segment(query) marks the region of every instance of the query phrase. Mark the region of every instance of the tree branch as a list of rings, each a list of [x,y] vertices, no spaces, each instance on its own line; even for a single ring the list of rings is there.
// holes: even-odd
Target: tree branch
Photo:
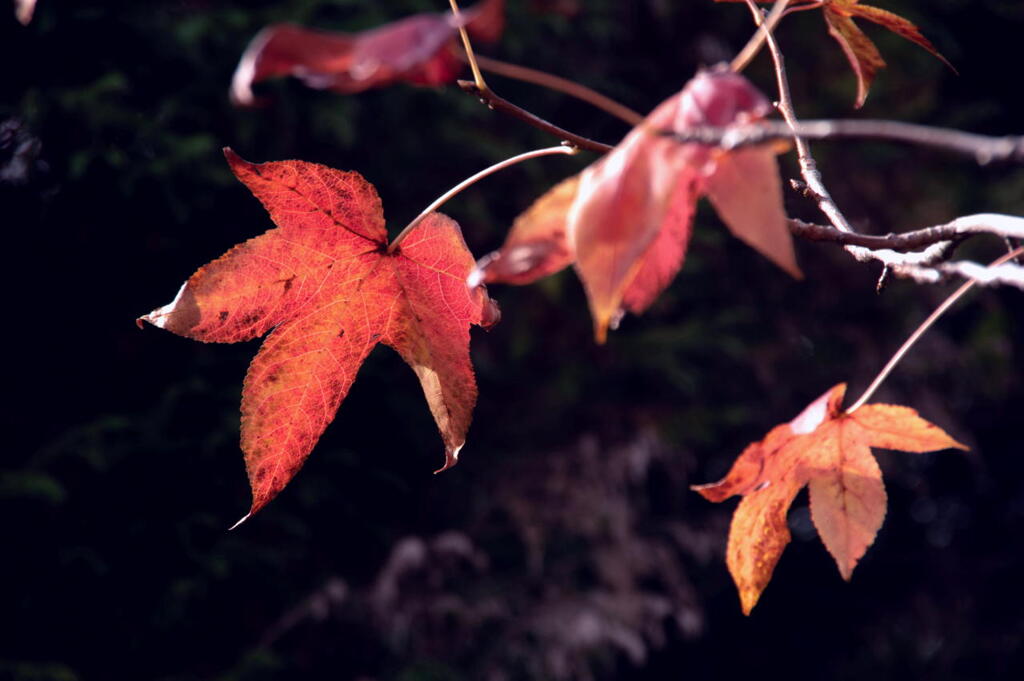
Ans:
[[[882,264],[894,274],[921,283],[936,283],[958,277],[970,280],[982,285],[1009,285],[1024,289],[1024,267],[1011,263],[988,267],[971,261],[946,262],[959,242],[973,235],[986,234],[1014,240],[1024,234],[1024,217],[995,214],[977,214],[958,218],[949,223],[900,234],[877,236],[841,232],[833,227],[808,223],[798,220],[789,220],[790,230],[794,235],[814,241],[824,241],[842,244],[860,262],[876,261]]]
[[[658,133],[683,143],[696,143],[716,146],[728,150],[765,143],[776,140],[796,138],[822,140],[853,138],[867,138],[925,146],[972,157],[981,165],[997,162],[1009,162],[1024,163],[1024,136],[1009,136],[995,137],[942,128],[885,120],[813,120],[794,123],[792,127],[787,123],[779,121],[760,121],[756,123],[723,127],[703,126],[681,132],[663,131]]]
[[[578,148],[603,153],[610,151],[613,147],[572,133],[549,122],[502,98],[489,88],[481,89],[472,81],[459,80],[458,85],[464,91],[477,97],[492,110],[507,114],[535,128],[559,138],[568,143]]]
[[[741,72],[759,52],[769,32],[775,28],[786,12],[790,0],[777,0],[765,20],[765,27],[759,27],[755,33],[744,47],[731,62],[730,69],[737,73]]]
[[[902,253],[891,248],[873,248],[847,243],[842,247],[859,262],[879,262],[892,274],[922,283],[937,283],[958,275],[983,285],[1006,284],[1024,288],[1024,267],[1008,263],[990,268],[968,261],[944,262],[950,255],[957,239],[941,239],[921,251]],[[819,208],[828,218],[835,230],[843,234],[844,239],[863,241],[863,236],[856,233],[831,197],[823,182],[807,143],[800,133],[789,89],[783,55],[771,31],[765,26],[764,14],[753,0],[745,0],[755,22],[763,32],[774,62],[779,94],[778,110],[784,119],[796,146],[801,175],[806,184],[808,192],[817,202]],[[996,216],[1001,227],[1016,230],[1021,219],[1007,216]],[[979,224],[975,215],[963,219],[953,230]]]
[[[546,72],[502,61],[481,55],[475,55],[480,68],[484,71],[520,81],[527,82],[572,96],[606,112],[632,126],[640,124],[645,119],[643,115],[616,101],[580,83]]]
[[[797,130],[798,123],[791,97],[785,67],[784,58],[777,42],[769,27],[765,25],[764,14],[752,0],[745,0],[756,24],[764,34],[774,63],[779,97],[777,107],[791,131],[797,151],[801,175],[818,204],[820,210],[825,214],[836,229],[843,232],[851,233],[855,232],[830,195],[823,182],[807,143],[800,135]],[[848,250],[857,247],[847,246]]]
[[[809,223],[794,219],[789,221],[791,232],[796,236],[813,241],[823,241],[864,247],[870,249],[888,249],[904,252],[922,248],[943,242],[956,242],[973,235],[988,234],[1010,239],[1024,238],[1024,217],[1020,217],[997,214],[977,214],[958,218],[949,223],[904,233],[879,236],[841,232],[830,226]]]
[[[474,81],[457,81],[459,86],[465,91],[475,95],[491,109],[507,113],[532,126],[562,139],[576,148],[602,152],[610,151],[612,147],[574,134],[550,123],[498,96],[485,82],[462,19],[457,0],[449,0],[456,21],[459,27],[459,33],[466,58],[471,67]]]

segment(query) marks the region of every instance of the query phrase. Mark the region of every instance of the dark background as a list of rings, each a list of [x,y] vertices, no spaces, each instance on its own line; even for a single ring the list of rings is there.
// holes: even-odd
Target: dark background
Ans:
[[[251,161],[298,158],[359,171],[378,187],[393,234],[445,188],[490,163],[554,140],[488,110],[453,87],[436,90],[399,86],[352,96],[310,91],[291,79],[267,83],[268,108],[233,110],[226,97],[230,75],[247,41],[266,23],[285,20],[352,32],[446,4],[439,1],[41,2],[30,27],[0,17],[0,209],[7,283],[4,443],[0,469],[0,677],[25,681],[335,679],[426,680],[731,678],[778,673],[790,678],[1024,679],[1024,467],[1021,444],[1023,322],[1020,291],[975,292],[929,332],[876,397],[912,406],[971,447],[971,453],[880,454],[890,500],[887,522],[850,584],[843,583],[812,528],[803,495],[791,511],[794,540],[752,617],[743,618],[722,556],[732,503],[711,506],[686,487],[718,478],[741,449],[841,380],[857,395],[906,336],[951,289],[896,282],[875,296],[876,267],[857,264],[830,245],[799,244],[806,282],[796,283],[732,238],[704,205],[685,270],[647,315],[628,319],[603,348],[593,345],[581,286],[570,271],[526,288],[496,287],[505,318],[491,333],[473,332],[481,397],[460,466],[436,478],[442,447],[412,373],[389,349],[373,352],[339,415],[289,489],[238,531],[225,531],[249,506],[236,422],[242,376],[257,345],[206,346],[133,324],[136,317],[167,301],[195,268],[271,225],[260,205],[230,176],[219,149],[229,145]],[[855,84],[818,11],[787,19],[780,32],[800,116],[888,117],[996,134],[1024,133],[1020,72],[1024,6],[1003,1],[878,2],[915,20],[959,71],[958,77],[921,49],[879,29],[867,28],[889,61],[861,112],[852,112]],[[752,32],[745,8],[703,1],[510,1],[506,36],[487,54],[573,77],[645,112],[681,87],[699,65],[731,56]],[[815,146],[826,181],[851,219],[868,232],[903,231],[986,210],[1024,215],[1024,169],[1005,166],[980,169],[962,158],[861,141]],[[446,206],[478,256],[498,246],[513,217],[552,184],[594,160],[589,154],[531,161],[486,180]],[[493,77],[499,93],[586,136],[615,142],[626,126],[558,94]],[[1000,253],[998,240],[976,240],[964,255],[987,261]],[[771,96],[775,88],[763,55],[747,74]],[[790,213],[819,220],[809,202],[791,194]]]

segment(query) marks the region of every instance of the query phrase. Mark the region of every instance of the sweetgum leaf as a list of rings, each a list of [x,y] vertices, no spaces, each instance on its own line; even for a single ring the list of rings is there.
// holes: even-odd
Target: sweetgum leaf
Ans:
[[[485,256],[478,263],[475,278],[488,283],[495,282],[518,284],[527,284],[554,273],[572,263],[573,259],[566,236],[566,216],[575,198],[579,184],[579,176],[575,175],[563,181],[547,192],[526,211],[517,217],[502,249]]]
[[[203,342],[240,342],[271,332],[250,365],[243,387],[241,441],[253,498],[250,516],[275,497],[295,475],[342,403],[368,353],[380,342],[395,349],[416,373],[445,445],[445,469],[455,464],[469,425],[477,391],[469,354],[469,326],[493,323],[495,311],[484,290],[464,284],[474,263],[455,221],[435,212],[422,221],[393,253],[389,253],[381,202],[373,186],[357,174],[299,160],[252,164],[225,149],[232,171],[264,205],[277,227],[234,248],[202,268],[185,283],[173,301],[139,320]]]
[[[822,395],[792,421],[772,429],[764,439],[747,447],[721,482],[692,487],[710,501],[719,502],[734,495],[743,495],[731,522],[727,551],[727,564],[738,589],[743,612],[749,615],[769,581],[776,565],[790,538],[785,516],[795,496],[806,484],[809,488],[812,519],[826,548],[835,560],[843,578],[849,580],[856,565],[873,541],[885,517],[887,502],[881,472],[869,448],[881,447],[912,452],[927,452],[950,448],[967,449],[939,428],[923,419],[912,409],[897,405],[869,404],[847,414],[841,407],[846,385],[841,383]]]
[[[14,0],[16,18],[21,24],[26,26],[31,22],[34,12],[36,4],[36,0]]]
[[[773,151],[761,148],[750,148],[717,155],[714,173],[709,173],[705,180],[705,191],[716,211],[732,233],[797,279],[803,278],[798,266],[782,200],[782,187]]]
[[[839,44],[843,50],[856,77],[857,83],[857,94],[854,107],[861,108],[865,102],[872,83],[878,71],[887,65],[875,45],[860,29],[848,14],[831,10],[829,3],[825,8],[824,15],[830,34]]]
[[[231,98],[238,105],[251,105],[257,102],[251,85],[271,78],[289,75],[299,78],[310,87],[344,93],[353,93],[402,82],[418,85],[435,86],[454,81],[464,67],[453,47],[458,27],[450,13],[422,13],[355,34],[320,31],[289,24],[274,24],[262,30],[250,43],[243,54],[232,79]],[[504,28],[504,0],[482,0],[479,4],[462,13],[467,32],[481,42],[495,42]]]
[[[729,230],[795,276],[799,276],[785,215],[774,147],[750,148],[728,153],[699,144],[680,144],[659,133],[666,131],[683,132],[697,125],[724,125],[759,119],[772,111],[769,103],[744,77],[721,68],[699,72],[680,92],[663,102],[614,149],[578,175],[553,188],[516,221],[502,249],[480,260],[474,279],[524,285],[574,262],[586,290],[598,342],[603,342],[608,328],[626,311],[641,313],[657,298],[682,266],[691,232],[696,201],[707,192]]]
[[[922,33],[914,23],[892,12],[872,6],[860,4],[859,0],[822,0],[818,2],[792,2],[791,7],[802,9],[821,7],[830,34],[841,46],[857,79],[857,95],[854,108],[861,108],[865,102],[872,83],[878,71],[885,67],[886,63],[875,45],[853,20],[855,16],[880,25],[923,48],[947,65],[952,71],[957,71]],[[746,0],[714,0],[718,2],[743,2]],[[756,0],[766,4],[775,0]]]

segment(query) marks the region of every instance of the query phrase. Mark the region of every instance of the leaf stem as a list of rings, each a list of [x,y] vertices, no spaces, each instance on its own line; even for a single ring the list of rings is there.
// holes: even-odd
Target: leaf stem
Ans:
[[[760,50],[769,34],[783,17],[790,0],[777,0],[763,23],[759,24],[755,33],[744,47],[731,62],[730,67],[733,72],[740,73],[750,63]]]
[[[480,67],[484,71],[517,80],[534,84],[569,95],[588,103],[633,126],[639,125],[644,119],[643,115],[624,105],[580,83],[546,72],[480,55],[476,55],[476,59]]]
[[[442,205],[468,187],[490,175],[501,170],[524,161],[540,157],[558,154],[575,155],[580,149],[570,145],[561,145],[559,146],[539,149],[524,153],[504,160],[480,171],[459,183],[437,198],[404,228],[389,245],[387,252],[393,253],[405,237],[428,215],[436,210]]]
[[[897,351],[861,396],[845,411],[850,414],[865,404],[916,342],[946,311],[976,284],[977,280],[971,280],[963,284],[941,304],[922,322]],[[1024,247],[1019,247],[989,264],[989,267],[997,266],[1015,258],[1024,252]]]

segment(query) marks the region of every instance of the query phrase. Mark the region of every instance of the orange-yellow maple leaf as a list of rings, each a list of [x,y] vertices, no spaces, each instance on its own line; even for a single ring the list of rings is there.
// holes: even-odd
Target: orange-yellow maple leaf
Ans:
[[[250,516],[276,496],[295,475],[344,400],[365,358],[379,342],[394,348],[416,373],[445,445],[445,468],[454,465],[465,438],[478,391],[469,355],[470,325],[488,326],[496,320],[496,309],[482,288],[468,288],[465,281],[474,263],[455,221],[432,212],[410,232],[398,248],[389,250],[381,202],[373,186],[359,175],[300,160],[253,164],[225,149],[232,171],[266,207],[277,227],[235,247],[191,276],[172,302],[139,319],[180,335],[205,342],[238,342],[269,334],[249,368],[242,393],[241,443],[253,497]]]
[[[907,407],[872,403],[847,414],[840,407],[847,387],[842,383],[827,391],[791,422],[774,427],[764,439],[747,447],[722,481],[692,487],[710,501],[719,502],[736,494],[743,497],[733,516],[728,539],[727,564],[738,589],[743,612],[748,615],[762,594],[790,537],[786,517],[794,497],[805,485],[809,488],[812,519],[825,546],[835,560],[843,578],[849,580],[856,565],[871,544],[883,522],[887,503],[881,472],[869,448],[878,447],[918,453],[966,447]]]

